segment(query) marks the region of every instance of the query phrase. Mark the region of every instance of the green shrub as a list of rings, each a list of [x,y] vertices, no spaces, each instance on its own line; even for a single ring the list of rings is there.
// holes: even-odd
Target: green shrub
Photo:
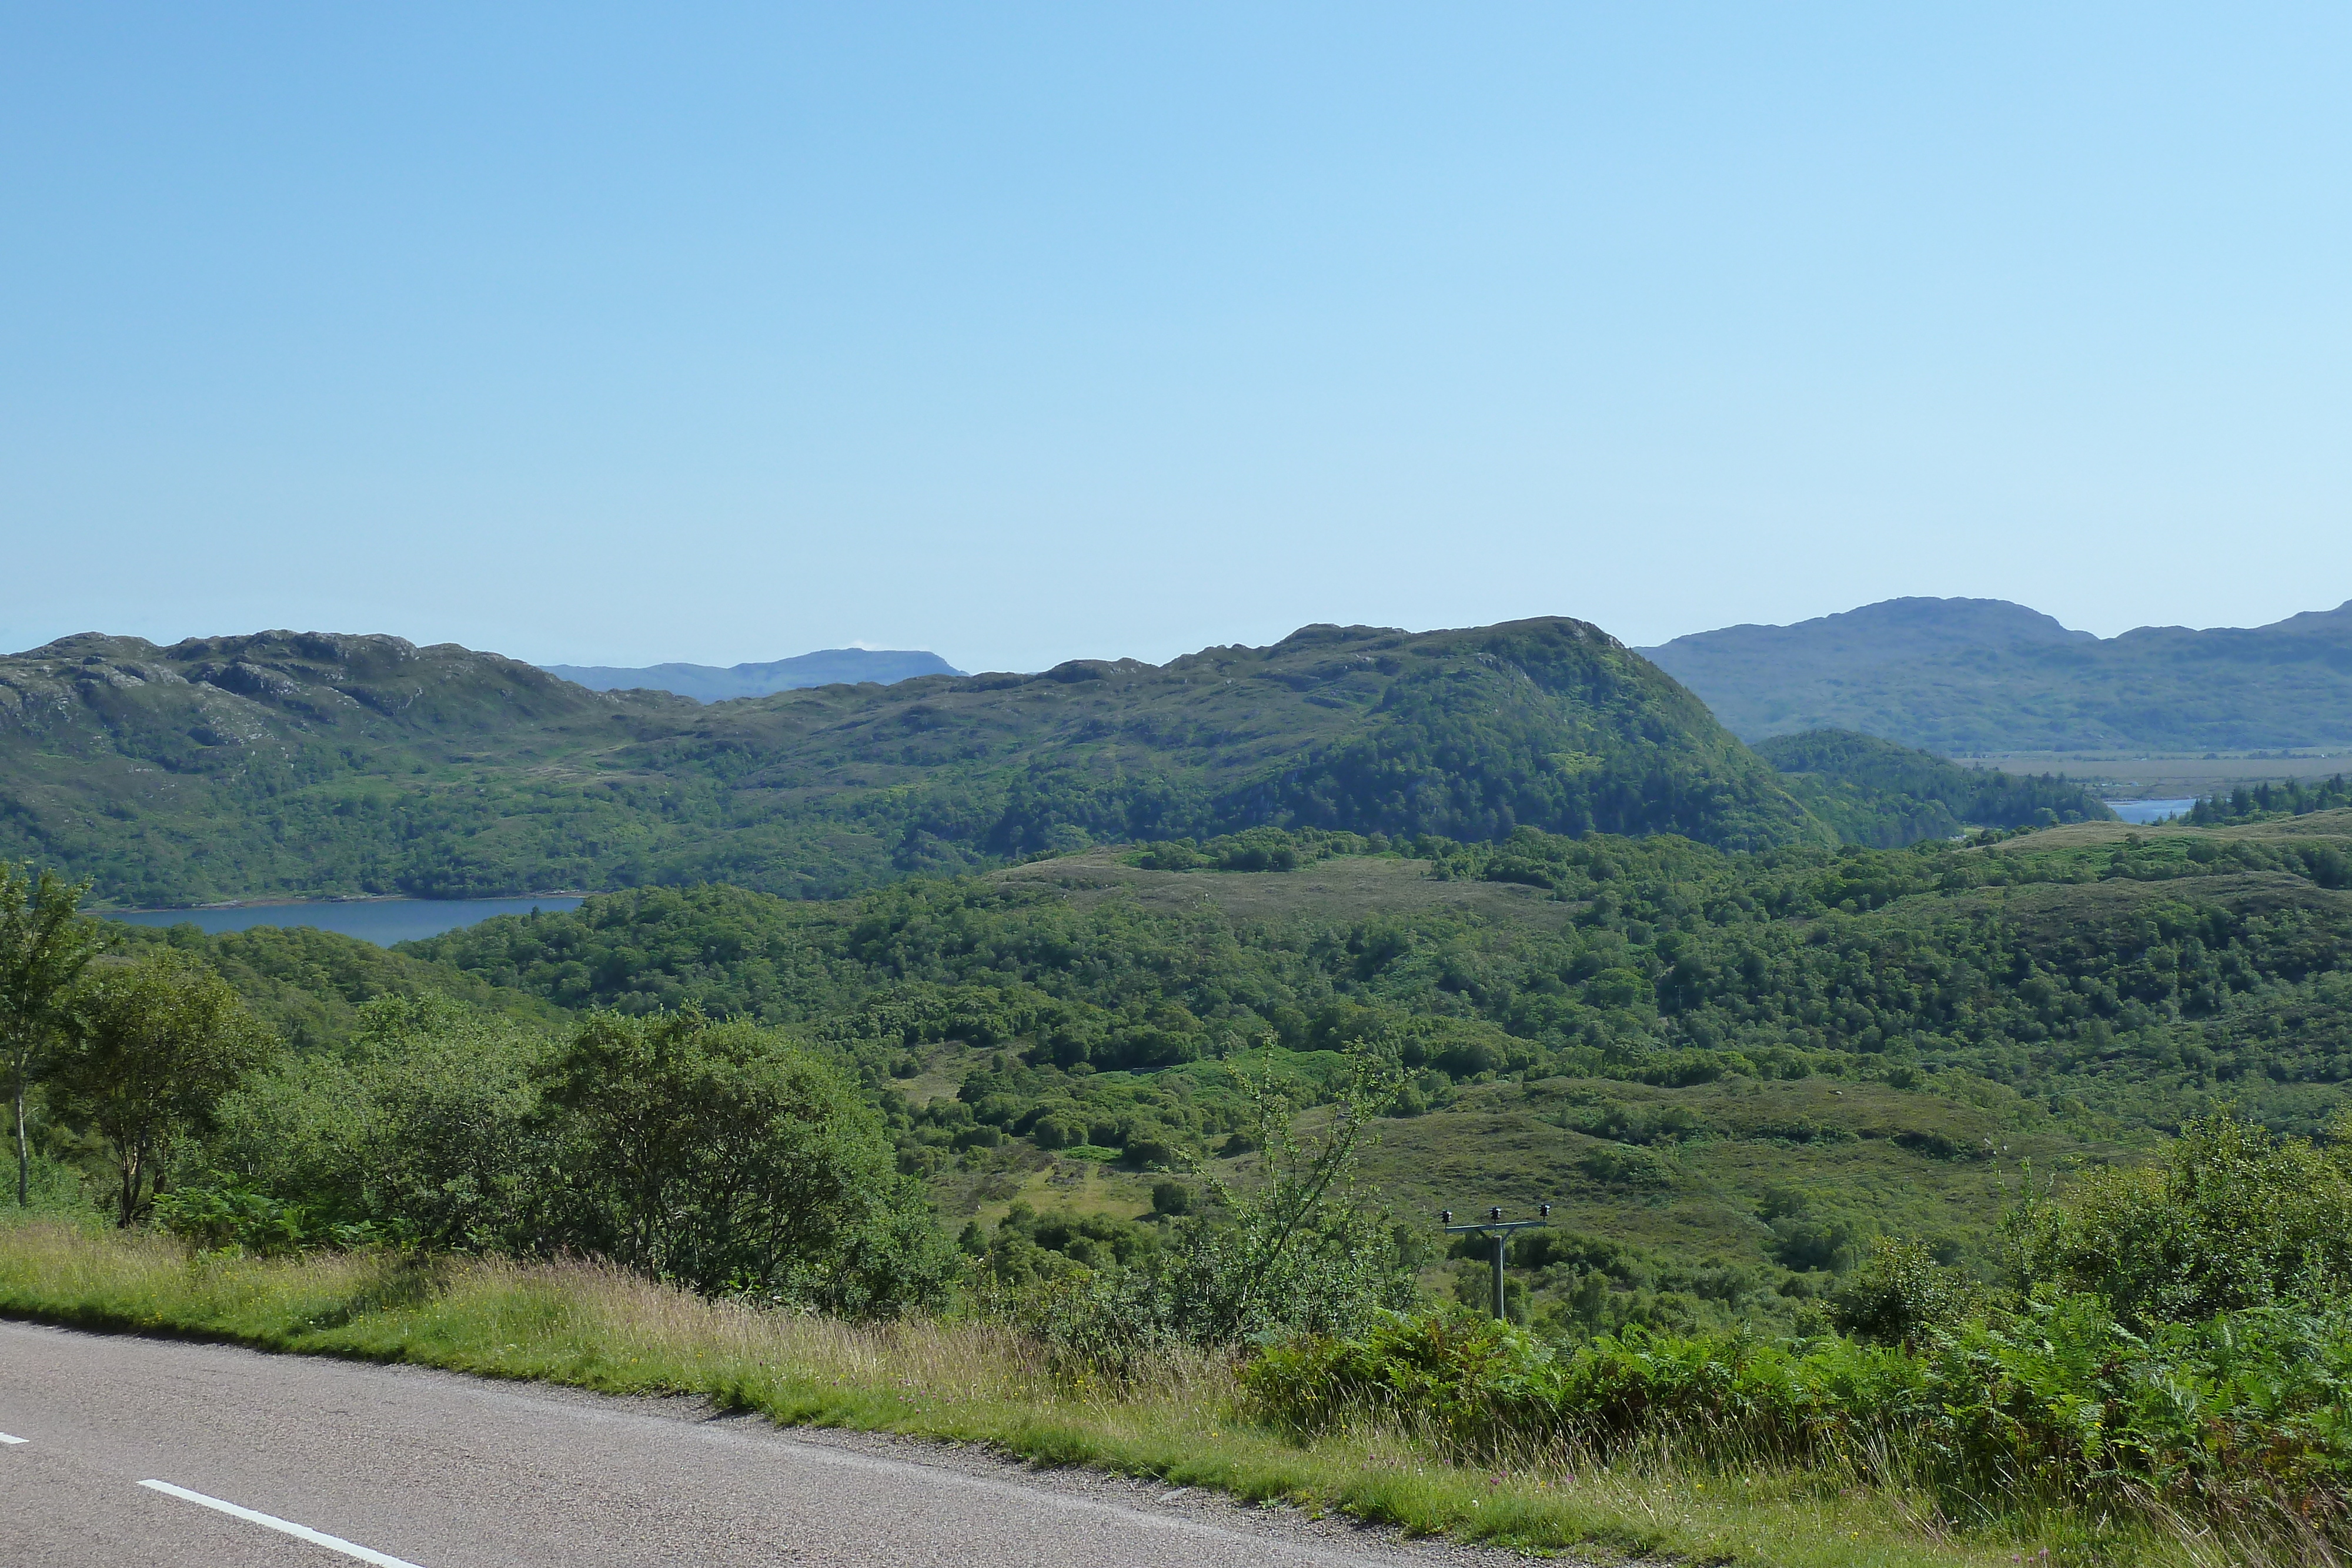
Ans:
[[[1179,872],[1208,868],[1244,872],[1287,872],[1333,855],[1379,852],[1386,841],[1376,835],[1369,839],[1349,831],[1307,829],[1292,831],[1262,826],[1198,842],[1191,837],[1146,842],[1128,856],[1128,863],[1145,869]]]
[[[1267,1348],[1243,1370],[1243,1385],[1260,1415],[1305,1437],[1368,1416],[1395,1420],[1465,1458],[1494,1463],[1534,1451],[1604,1459],[1664,1438],[1688,1460],[1745,1469],[1762,1460],[1843,1465],[1874,1479],[1933,1486],[1957,1513],[1981,1514],[2033,1495],[2115,1507],[2158,1504],[2238,1521],[2290,1519],[2342,1541],[2352,1481],[2352,1307],[2309,1313],[2266,1306],[2138,1336],[2122,1329],[2095,1297],[2039,1302],[2013,1321],[1931,1331],[1916,1352],[1835,1337],[1769,1343],[1738,1335],[1677,1337],[1633,1330],[1568,1349],[1468,1312],[1383,1316],[1354,1338],[1304,1336]]]
[[[713,1023],[696,1013],[593,1017],[560,1043],[436,998],[383,999],[362,1009],[362,1030],[349,1052],[302,1059],[256,1078],[222,1105],[210,1156],[224,1175],[171,1211],[172,1227],[205,1245],[271,1251],[317,1245],[341,1235],[384,1237],[424,1248],[525,1254],[588,1253],[709,1293],[747,1292],[807,1302],[854,1315],[888,1314],[942,1296],[954,1257],[883,1132],[880,1117],[841,1076],[780,1035],[747,1023]],[[993,1125],[966,1129],[998,1141]]]
[[[306,1227],[362,1226],[433,1249],[528,1252],[540,1241],[544,1176],[556,1161],[556,1132],[540,1115],[537,1074],[552,1046],[545,1037],[440,998],[383,997],[361,1008],[357,1034],[347,1051],[299,1058],[252,1078],[219,1107],[208,1153],[226,1212],[215,1216],[191,1209],[181,1222],[218,1246],[252,1213],[247,1198],[261,1198],[306,1214]],[[268,1236],[276,1221],[257,1222]]]
[[[352,1250],[386,1240],[386,1234],[370,1223],[338,1223],[313,1207],[283,1201],[215,1173],[210,1180],[169,1191],[154,1200],[152,1215],[157,1227],[205,1250],[239,1252],[260,1257],[275,1257],[325,1249]]]
[[[591,1018],[543,1069],[542,1119],[560,1134],[557,1185],[546,1201],[550,1239],[709,1293],[745,1291],[803,1301],[853,1315],[886,1314],[940,1296],[951,1263],[918,1188],[898,1175],[879,1117],[839,1074],[772,1030],[683,1013],[634,1019],[608,1013]]]
[[[2088,1291],[2105,1297],[2122,1319],[2136,1325],[2201,1320],[2216,1313],[2277,1302],[2322,1302],[2352,1290],[2352,1116],[2338,1114],[2335,1140],[2324,1148],[2217,1113],[2190,1124],[2154,1163],[2092,1174],[2061,1202],[2030,1200],[2011,1215],[2007,1227],[2014,1281],[2022,1290]]]
[[[1938,1264],[1927,1247],[1915,1241],[1881,1239],[1855,1273],[1832,1294],[1830,1319],[1841,1332],[1872,1343],[1917,1345],[1931,1330],[1954,1328],[1980,1306],[1979,1293],[1965,1271]]]

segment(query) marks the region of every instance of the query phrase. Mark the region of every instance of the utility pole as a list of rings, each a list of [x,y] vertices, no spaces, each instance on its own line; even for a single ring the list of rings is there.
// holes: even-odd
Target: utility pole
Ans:
[[[1500,1207],[1490,1207],[1486,1220],[1469,1224],[1454,1225],[1453,1210],[1442,1210],[1441,1220],[1446,1234],[1478,1234],[1492,1237],[1493,1304],[1494,1316],[1499,1321],[1508,1322],[1506,1300],[1506,1257],[1510,1235],[1519,1230],[1548,1225],[1551,1206],[1546,1202],[1538,1206],[1538,1218],[1506,1221]]]

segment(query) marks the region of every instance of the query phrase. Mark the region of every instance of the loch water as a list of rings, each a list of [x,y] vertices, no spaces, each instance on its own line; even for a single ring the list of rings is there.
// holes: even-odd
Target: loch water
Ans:
[[[2187,813],[2197,803],[2193,798],[2158,800],[2111,800],[2104,801],[2125,822],[2142,825],[2158,823]]]
[[[191,924],[208,934],[262,926],[310,927],[355,937],[381,946],[435,936],[499,915],[572,911],[583,902],[579,896],[545,896],[438,900],[411,898],[247,904],[200,908],[126,911],[106,914],[103,917],[152,927]]]

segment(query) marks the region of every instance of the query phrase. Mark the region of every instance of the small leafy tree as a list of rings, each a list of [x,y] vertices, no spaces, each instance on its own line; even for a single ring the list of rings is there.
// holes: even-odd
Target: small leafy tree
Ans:
[[[1014,1306],[1014,1315],[1067,1357],[1114,1377],[1132,1375],[1164,1344],[1226,1349],[1283,1332],[1339,1334],[1361,1332],[1380,1310],[1409,1306],[1413,1285],[1394,1230],[1356,1178],[1360,1155],[1397,1089],[1394,1066],[1370,1047],[1359,1047],[1319,1131],[1303,1132],[1293,1096],[1272,1075],[1234,1070],[1254,1112],[1252,1139],[1261,1155],[1250,1182],[1208,1179],[1215,1202],[1176,1220],[1175,1233],[1137,1266],[1095,1276],[1080,1270]]]
[[[898,1173],[878,1117],[839,1075],[778,1034],[744,1022],[713,1022],[691,1011],[638,1019],[604,1013],[587,1021],[544,1071],[543,1112],[557,1126],[561,1190],[553,1199],[554,1239],[709,1293],[735,1291],[778,1295],[857,1315],[887,1315],[937,1296],[956,1261],[916,1187]]]
[[[79,915],[77,907],[89,883],[67,883],[46,868],[38,873],[0,862],[0,1048],[5,1048],[13,1078],[17,1166],[17,1206],[29,1207],[29,1152],[26,1102],[29,1079],[61,1037],[68,996],[86,966],[105,946],[96,923]]]
[[[167,948],[138,961],[98,968],[86,978],[75,998],[71,1045],[59,1064],[58,1079],[72,1107],[106,1139],[116,1161],[118,1224],[131,1226],[163,1188],[173,1147],[183,1136],[208,1126],[215,1105],[275,1050],[275,1038],[247,1013],[228,983],[186,954]]]
[[[1358,1181],[1360,1155],[1400,1087],[1397,1072],[1386,1057],[1367,1047],[1349,1052],[1349,1075],[1333,1098],[1328,1120],[1317,1135],[1301,1133],[1297,1104],[1275,1079],[1237,1069],[1234,1074],[1251,1105],[1258,1150],[1257,1179],[1246,1186],[1213,1178],[1211,1184],[1232,1223],[1210,1249],[1218,1266],[1203,1271],[1200,1326],[1214,1338],[1239,1339],[1276,1325],[1321,1333],[1354,1328],[1374,1307],[1402,1305],[1411,1282],[1385,1216]]]

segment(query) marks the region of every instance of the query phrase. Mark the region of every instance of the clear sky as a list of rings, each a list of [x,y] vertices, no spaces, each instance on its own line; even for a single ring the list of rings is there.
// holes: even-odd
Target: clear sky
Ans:
[[[1903,593],[2010,597],[2103,634],[2142,623],[2252,624],[2352,598],[2352,16],[2345,6],[1265,5],[29,5],[0,16],[0,647],[92,629],[173,639],[271,626],[395,632],[557,663],[738,662],[852,643],[932,648],[975,670],[1265,641],[1315,620],[1430,627],[1573,613],[1640,644],[1734,622],[1788,622]]]

